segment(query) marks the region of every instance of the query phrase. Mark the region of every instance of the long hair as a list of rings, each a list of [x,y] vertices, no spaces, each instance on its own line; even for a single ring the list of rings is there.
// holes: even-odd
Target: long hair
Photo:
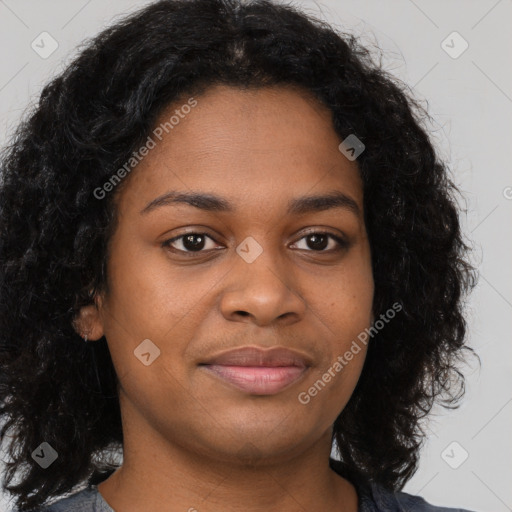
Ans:
[[[465,344],[464,298],[476,284],[476,272],[469,261],[459,222],[456,188],[421,122],[429,116],[405,85],[382,69],[353,35],[345,34],[294,7],[265,0],[161,0],[127,16],[88,41],[67,68],[44,87],[37,105],[24,117],[1,156],[0,219],[0,416],[5,422],[0,435],[2,443],[9,441],[4,489],[16,496],[19,509],[35,507],[88,481],[97,482],[116,466],[106,456],[122,449],[123,438],[115,372],[105,338],[87,346],[71,326],[80,307],[92,303],[95,292],[106,288],[107,245],[116,225],[115,192],[100,200],[94,194],[147,138],[159,115],[169,103],[221,83],[240,88],[287,85],[305,88],[331,111],[334,128],[342,139],[354,133],[366,148],[356,161],[364,184],[365,222],[371,246],[375,288],[373,310],[376,319],[397,301],[403,306],[401,312],[371,339],[363,370],[352,397],[335,422],[333,432],[340,458],[349,470],[390,489],[400,490],[417,469],[418,453],[425,435],[420,422],[437,402],[454,408],[464,393],[464,376],[458,367],[469,348]],[[49,469],[44,470],[31,455],[42,442],[48,442],[59,456]]]

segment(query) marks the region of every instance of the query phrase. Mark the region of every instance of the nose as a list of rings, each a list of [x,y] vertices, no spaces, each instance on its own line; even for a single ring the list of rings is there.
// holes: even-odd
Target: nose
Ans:
[[[226,277],[226,285],[221,300],[221,312],[227,320],[249,322],[259,326],[278,325],[288,325],[299,321],[303,318],[306,307],[305,302],[299,292],[288,262],[278,260],[271,252],[265,249],[251,264],[237,256],[238,260]]]

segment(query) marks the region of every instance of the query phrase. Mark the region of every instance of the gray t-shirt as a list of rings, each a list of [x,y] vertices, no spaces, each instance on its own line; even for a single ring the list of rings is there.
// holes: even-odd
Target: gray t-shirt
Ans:
[[[394,493],[372,483],[354,482],[353,483],[356,488],[359,498],[359,505],[358,512],[472,512],[467,510],[458,508],[448,508],[433,506],[420,497],[401,492]],[[99,492],[96,485],[90,485],[84,489],[70,496],[63,498],[48,506],[36,512],[119,512],[110,507]]]

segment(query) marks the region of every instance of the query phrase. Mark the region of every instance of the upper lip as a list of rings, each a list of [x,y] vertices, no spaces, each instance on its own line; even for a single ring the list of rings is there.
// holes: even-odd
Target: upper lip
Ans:
[[[233,349],[219,353],[201,364],[210,364],[240,366],[256,366],[267,367],[290,366],[305,367],[310,366],[311,360],[308,356],[297,351],[283,347],[263,348],[255,346],[247,346]]]

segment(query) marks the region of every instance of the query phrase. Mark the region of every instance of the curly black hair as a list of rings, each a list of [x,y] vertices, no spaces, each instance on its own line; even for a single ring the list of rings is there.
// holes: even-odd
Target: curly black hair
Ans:
[[[421,421],[436,403],[454,409],[464,394],[464,376],[457,363],[466,362],[466,342],[465,297],[478,281],[459,222],[458,190],[436,152],[422,121],[432,118],[406,85],[383,69],[354,35],[342,32],[294,6],[263,0],[160,0],[122,18],[86,42],[66,69],[43,88],[38,104],[29,109],[1,154],[0,228],[0,417],[5,421],[0,434],[1,443],[10,440],[3,488],[17,497],[16,504],[22,511],[42,505],[50,498],[67,493],[85,481],[96,484],[117,467],[110,456],[122,450],[123,439],[116,375],[105,338],[86,345],[72,326],[80,307],[93,303],[95,292],[107,289],[106,268],[109,240],[116,227],[116,197],[123,183],[101,201],[94,194],[147,138],[164,107],[185,95],[198,95],[216,83],[244,89],[283,85],[305,88],[330,109],[335,130],[342,139],[354,133],[366,148],[356,161],[363,181],[365,221],[371,248],[375,288],[373,308],[375,319],[397,301],[404,309],[371,339],[361,376],[351,399],[334,423],[333,438],[346,469],[397,492],[417,470],[419,451],[426,435]],[[31,455],[44,440],[59,453],[50,471],[40,468]]]

